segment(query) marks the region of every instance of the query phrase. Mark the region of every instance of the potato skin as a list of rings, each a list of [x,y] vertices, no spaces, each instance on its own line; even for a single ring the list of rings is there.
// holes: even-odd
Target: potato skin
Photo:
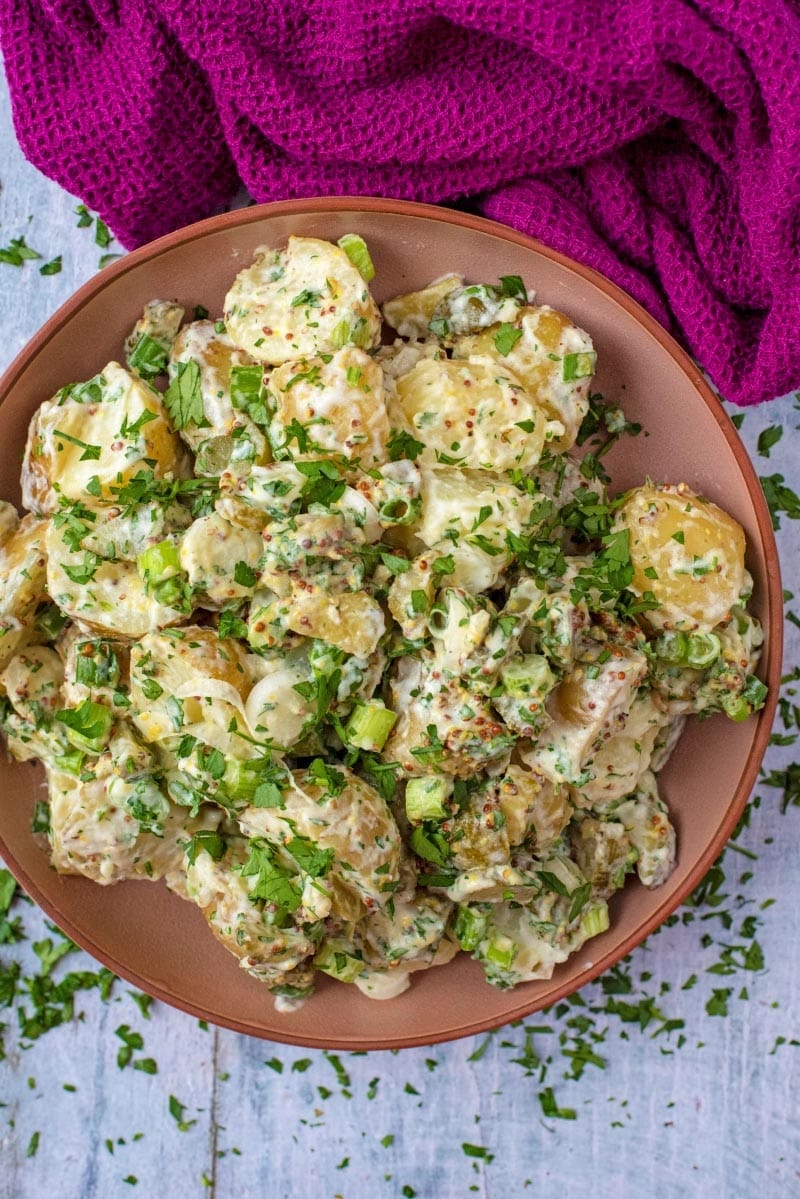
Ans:
[[[718,506],[694,493],[686,484],[644,485],[630,492],[618,512],[615,528],[629,530],[633,578],[629,588],[639,596],[651,591],[660,606],[644,614],[647,622],[652,628],[707,632],[726,619],[745,585],[745,535],[740,525]]]

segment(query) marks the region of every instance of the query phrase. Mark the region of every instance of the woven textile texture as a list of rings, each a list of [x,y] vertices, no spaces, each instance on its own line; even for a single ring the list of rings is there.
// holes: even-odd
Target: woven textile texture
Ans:
[[[596,268],[623,286],[682,340],[726,397],[745,405],[800,385],[800,10],[792,0],[380,0],[0,0],[0,35],[20,144],[32,163],[99,212],[128,248],[226,207],[242,182],[256,201],[320,194],[374,194],[446,203],[456,201],[530,234]]]

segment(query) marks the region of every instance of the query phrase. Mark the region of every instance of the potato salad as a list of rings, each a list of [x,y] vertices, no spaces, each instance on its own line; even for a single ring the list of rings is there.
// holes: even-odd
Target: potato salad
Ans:
[[[611,443],[640,430],[591,388],[597,358],[589,334],[535,297],[518,275],[476,285],[453,273],[378,306],[368,287],[375,271],[366,243],[351,233],[336,244],[303,236],[260,250],[232,282],[221,314],[157,299],[147,304],[115,362],[43,402],[31,421],[22,470],[23,514],[0,502],[0,720],[12,756],[43,763],[48,788],[33,817],[57,871],[107,884],[160,880],[201,911],[211,931],[286,1011],[310,996],[320,972],[379,1000],[400,995],[414,974],[467,952],[500,989],[550,976],[556,965],[609,926],[609,899],[633,875],[647,888],[662,884],[675,864],[675,833],[657,781],[688,716],[718,713],[741,722],[763,705],[766,690],[755,674],[763,634],[747,605],[752,585],[739,524],[684,481],[650,482],[613,498],[602,460]]]

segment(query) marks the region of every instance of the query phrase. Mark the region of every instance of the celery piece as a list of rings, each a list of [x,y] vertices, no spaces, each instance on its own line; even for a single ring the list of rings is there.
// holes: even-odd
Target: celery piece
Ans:
[[[340,349],[347,345],[350,339],[351,329],[349,321],[342,318],[332,330],[329,338],[331,346],[335,349]]]
[[[36,630],[41,633],[49,640],[54,640],[66,623],[67,618],[54,603],[46,603],[37,610],[34,623]]]
[[[406,813],[410,823],[419,824],[427,820],[444,820],[449,814],[447,803],[453,789],[452,780],[442,776],[423,776],[409,779],[406,786],[405,799]]]
[[[607,930],[610,925],[607,903],[603,900],[590,905],[586,910],[581,920],[581,929],[588,939]]]
[[[365,970],[365,963],[354,955],[340,943],[335,940],[328,940],[321,945],[314,959],[314,964],[317,969],[344,983],[352,983]]]
[[[152,584],[161,582],[180,572],[180,563],[178,547],[169,541],[162,541],[148,548],[137,556],[137,565],[140,576]]]
[[[375,275],[375,268],[368,248],[363,238],[357,234],[349,233],[342,236],[338,241],[338,245],[347,255],[367,283],[371,282]]]
[[[370,700],[363,703],[358,703],[354,709],[345,728],[346,740],[349,745],[366,751],[377,752],[382,749],[397,719],[397,715],[378,700]]]
[[[506,693],[516,699],[544,696],[552,689],[556,680],[544,655],[530,654],[511,660],[501,668],[501,679]]]
[[[719,657],[721,650],[721,643],[719,637],[712,633],[698,633],[689,636],[685,662],[692,668],[703,668],[709,666]]]

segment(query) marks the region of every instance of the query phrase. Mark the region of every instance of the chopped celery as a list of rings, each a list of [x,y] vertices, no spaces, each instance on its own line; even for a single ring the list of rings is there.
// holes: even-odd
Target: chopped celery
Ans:
[[[547,694],[555,684],[555,678],[545,656],[536,654],[529,654],[512,660],[502,667],[500,674],[505,690],[512,698],[523,699],[532,696],[542,696]]]
[[[116,687],[120,677],[120,669],[117,654],[103,641],[87,641],[80,644],[77,648],[75,675],[77,682],[89,687],[109,686]]]
[[[330,335],[330,343],[334,349],[340,349],[347,345],[350,338],[351,330],[350,323],[345,319],[341,319],[333,329]]]
[[[709,666],[719,657],[721,650],[721,643],[719,637],[712,633],[700,633],[689,636],[686,657],[686,663],[692,668],[703,668]]]
[[[442,820],[449,814],[447,803],[453,789],[452,780],[442,776],[426,776],[409,779],[406,786],[405,799],[406,813],[410,823],[419,824],[427,820]]]
[[[581,923],[581,929],[587,938],[595,936],[607,930],[610,924],[607,904],[603,900],[589,906],[584,913]]]
[[[181,571],[178,547],[169,541],[162,541],[148,548],[137,556],[137,566],[141,577],[151,584],[155,584],[167,579]]]
[[[55,757],[55,764],[59,769],[76,776],[80,774],[83,768],[83,764],[85,757],[85,753],[80,749],[75,748],[65,753]]]
[[[389,709],[379,700],[370,700],[356,705],[345,728],[346,740],[349,745],[366,751],[377,752],[382,749],[397,719],[397,714]]]
[[[375,275],[375,268],[368,248],[363,238],[357,234],[349,233],[342,236],[338,241],[338,245],[347,255],[367,283],[371,282]]]
[[[314,959],[314,964],[316,968],[344,983],[351,983],[365,970],[365,963],[360,959],[356,957],[335,940],[328,940],[321,945]]]

